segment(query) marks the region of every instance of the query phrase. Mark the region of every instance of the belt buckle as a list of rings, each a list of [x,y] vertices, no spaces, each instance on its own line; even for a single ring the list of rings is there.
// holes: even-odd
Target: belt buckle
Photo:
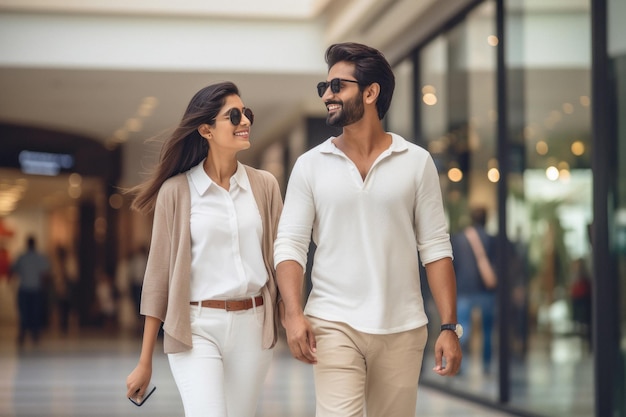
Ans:
[[[226,300],[224,302],[224,307],[225,311],[233,311],[233,307],[231,306],[234,304],[230,302],[232,301]]]

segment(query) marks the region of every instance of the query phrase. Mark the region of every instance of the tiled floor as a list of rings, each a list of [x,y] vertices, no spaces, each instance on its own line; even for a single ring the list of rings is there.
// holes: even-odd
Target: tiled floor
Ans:
[[[64,337],[47,335],[36,348],[29,343],[18,353],[14,343],[14,328],[0,327],[0,417],[114,417],[118,416],[183,417],[182,405],[170,373],[166,357],[162,354],[159,346],[155,355],[153,380],[158,389],[143,407],[135,407],[125,397],[125,377],[136,364],[140,348],[140,341],[136,337],[96,334]],[[314,390],[311,367],[292,359],[283,343],[276,348],[272,367],[267,378],[257,417],[314,417]],[[417,416],[440,417],[502,417],[507,415],[452,397],[441,392],[422,387],[419,395]]]

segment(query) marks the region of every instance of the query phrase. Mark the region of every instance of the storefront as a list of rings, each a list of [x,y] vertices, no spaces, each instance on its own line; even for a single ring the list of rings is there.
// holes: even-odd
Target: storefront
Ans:
[[[466,366],[458,378],[443,380],[424,371],[423,383],[527,416],[626,416],[625,399],[624,341],[626,293],[626,137],[625,118],[626,88],[626,6],[621,1],[550,1],[485,0],[460,13],[421,40],[393,66],[397,76],[396,94],[386,122],[388,127],[430,150],[439,169],[451,233],[460,232],[469,222],[470,209],[482,206],[488,213],[486,229],[497,239],[496,267],[499,279],[494,309],[471,306],[471,331],[464,351]],[[426,303],[436,318],[436,308],[427,294]],[[429,334],[437,334],[439,323],[432,321]]]
[[[115,199],[122,200],[116,185],[120,174],[120,149],[110,150],[92,139],[67,133],[18,125],[0,124],[2,150],[0,154],[0,184],[3,194],[0,204],[0,215],[3,227],[10,231],[0,238],[0,243],[14,256],[23,250],[27,236],[35,236],[38,248],[50,259],[52,266],[52,280],[45,289],[51,317],[56,314],[55,302],[71,283],[75,288],[72,304],[82,325],[92,325],[97,319],[98,312],[95,308],[95,290],[98,278],[105,277],[110,281],[114,278],[118,259],[118,206]],[[71,263],[73,282],[67,283],[59,272],[61,264]]]
[[[595,148],[594,161],[594,212],[597,225],[594,237],[598,243],[594,248],[595,273],[597,277],[595,291],[594,323],[597,329],[595,339],[598,354],[595,359],[596,415],[626,416],[626,214],[626,26],[626,4],[619,0],[592,1],[593,43],[593,87],[594,95],[593,110],[594,120],[593,127]]]

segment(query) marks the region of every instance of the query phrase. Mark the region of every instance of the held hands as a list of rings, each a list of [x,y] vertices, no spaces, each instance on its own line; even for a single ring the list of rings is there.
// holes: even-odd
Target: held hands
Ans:
[[[317,364],[316,351],[316,345],[315,336],[313,332],[311,324],[301,311],[297,313],[286,314],[283,303],[279,307],[281,321],[286,330],[287,340],[289,347],[293,357],[305,363],[312,364]]]
[[[437,340],[435,346],[435,366],[432,370],[441,376],[454,376],[459,372],[462,359],[462,353],[459,340],[456,334],[451,331],[442,331]],[[443,361],[445,358],[445,366],[443,366]]]

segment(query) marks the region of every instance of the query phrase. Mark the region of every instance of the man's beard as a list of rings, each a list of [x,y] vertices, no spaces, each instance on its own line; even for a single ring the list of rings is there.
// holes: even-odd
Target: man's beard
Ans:
[[[327,114],[326,124],[335,127],[343,127],[354,123],[362,119],[364,112],[364,106],[362,101],[363,93],[361,92],[357,96],[350,100],[343,103],[341,110],[332,114]]]

